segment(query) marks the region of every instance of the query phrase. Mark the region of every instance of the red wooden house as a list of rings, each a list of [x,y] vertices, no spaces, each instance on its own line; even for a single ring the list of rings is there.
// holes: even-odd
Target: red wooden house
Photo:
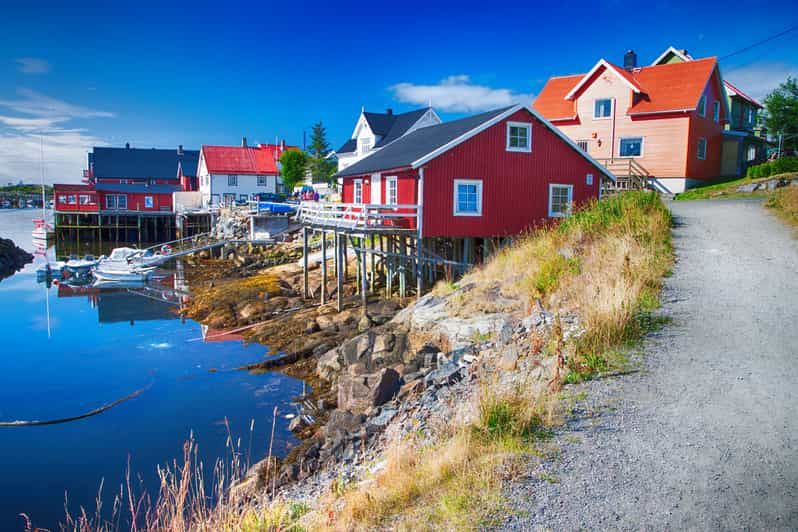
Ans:
[[[519,105],[419,129],[403,137],[338,173],[343,182],[343,203],[381,209],[395,205],[401,211],[418,209],[419,217],[409,216],[396,222],[418,230],[422,238],[484,238],[514,235],[552,219],[567,216],[574,206],[599,196],[602,177],[613,179],[613,175],[532,109]]]

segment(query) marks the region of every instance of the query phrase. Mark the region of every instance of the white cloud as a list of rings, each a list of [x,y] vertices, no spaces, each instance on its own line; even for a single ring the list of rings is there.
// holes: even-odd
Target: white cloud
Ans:
[[[18,66],[18,68],[21,72],[29,74],[41,74],[49,72],[51,67],[47,61],[39,58],[26,57],[16,59]]]
[[[28,89],[18,89],[16,99],[0,99],[0,109],[20,116],[5,114],[0,115],[0,182],[21,180],[38,183],[41,170],[41,153],[43,148],[45,179],[48,183],[59,182],[79,182],[86,164],[86,154],[94,146],[106,145],[105,141],[80,128],[68,127],[68,123],[74,119],[109,118],[116,115],[109,112],[95,110],[65,102]]]
[[[454,75],[446,78],[434,85],[420,85],[404,82],[389,87],[396,99],[401,102],[422,105],[430,104],[436,109],[447,112],[472,112],[488,110],[520,103],[529,105],[534,98],[534,94],[515,93],[511,89],[497,88],[472,83],[468,75]]]
[[[798,78],[798,66],[780,62],[760,62],[737,68],[731,68],[723,71],[724,77],[741,90],[747,94],[762,102],[767,94],[776,88],[790,76]]]

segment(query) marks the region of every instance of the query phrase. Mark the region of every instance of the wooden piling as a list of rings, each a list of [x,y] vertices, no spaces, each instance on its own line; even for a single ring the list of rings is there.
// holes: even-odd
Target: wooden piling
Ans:
[[[309,280],[308,257],[309,246],[308,245],[308,239],[309,229],[306,225],[303,229],[303,265],[304,287],[304,296],[306,299],[310,298],[309,287]]]
[[[321,249],[322,253],[321,274],[321,304],[326,305],[327,287],[327,251],[326,232],[322,230],[322,236]]]

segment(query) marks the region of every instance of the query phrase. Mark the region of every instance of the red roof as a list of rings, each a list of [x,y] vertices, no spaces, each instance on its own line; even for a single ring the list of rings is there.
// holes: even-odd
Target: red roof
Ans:
[[[261,145],[251,147],[229,146],[215,146],[203,145],[201,151],[209,173],[224,174],[242,174],[275,175],[280,174],[277,165],[281,151],[281,146],[269,144]],[[296,147],[284,147],[285,151]]]
[[[615,72],[641,91],[641,96],[634,98],[632,106],[627,111],[629,115],[690,110],[696,109],[700,97],[717,65],[717,59],[712,57],[693,61],[644,67],[629,72],[609,63]],[[566,95],[584,79],[584,75],[551,78],[533,103],[533,107],[549,120],[575,119],[575,100],[565,100]],[[602,66],[599,73],[607,67]]]
[[[53,185],[54,189],[55,190],[63,192],[90,192],[95,190],[94,185],[86,184],[59,184],[57,183]]]

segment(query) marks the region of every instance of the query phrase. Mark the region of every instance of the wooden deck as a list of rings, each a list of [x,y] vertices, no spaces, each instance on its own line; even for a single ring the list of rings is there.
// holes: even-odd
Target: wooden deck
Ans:
[[[409,233],[416,233],[419,227],[420,209],[418,205],[412,204],[389,205],[367,204],[355,204],[320,202],[302,202],[299,207],[297,218],[304,225],[316,229],[327,229],[340,232],[351,233],[390,233],[394,234]]]

